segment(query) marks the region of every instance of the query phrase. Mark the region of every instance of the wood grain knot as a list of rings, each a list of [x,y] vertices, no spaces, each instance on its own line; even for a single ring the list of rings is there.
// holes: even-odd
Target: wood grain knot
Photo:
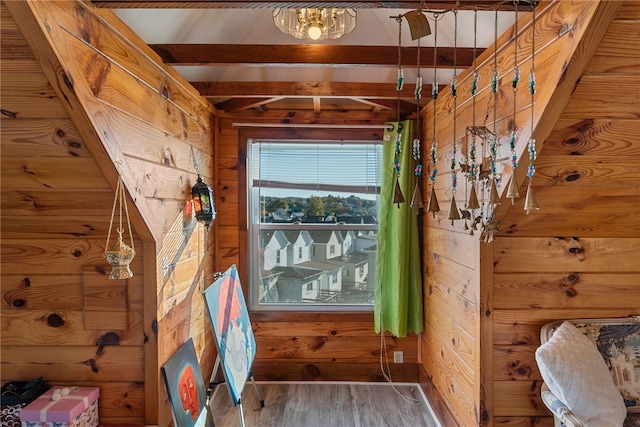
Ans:
[[[64,326],[66,322],[65,321],[59,314],[55,313],[56,314],[51,314],[47,316],[46,321],[47,324],[52,327],[57,328]]]

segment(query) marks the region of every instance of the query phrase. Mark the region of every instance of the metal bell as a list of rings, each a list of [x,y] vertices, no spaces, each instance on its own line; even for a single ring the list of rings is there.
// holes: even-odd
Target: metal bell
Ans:
[[[428,212],[432,213],[434,218],[435,218],[435,214],[440,212],[439,204],[437,198],[434,187],[432,187],[430,193],[430,195],[427,210]]]
[[[531,181],[529,181],[526,194],[525,203],[524,209],[527,215],[532,211],[539,210],[536,199],[535,198],[533,192],[532,184]]]
[[[507,194],[507,198],[511,198],[512,206],[514,203],[514,199],[520,197],[520,195],[518,191],[518,186],[516,177],[515,172],[515,170],[511,177]]]
[[[490,189],[489,202],[490,205],[496,205],[500,204],[500,199],[499,195],[497,191],[496,181],[495,179],[491,179]]]
[[[476,186],[472,184],[468,203],[468,209],[472,210],[479,209],[480,205],[478,200],[477,193],[475,187]]]

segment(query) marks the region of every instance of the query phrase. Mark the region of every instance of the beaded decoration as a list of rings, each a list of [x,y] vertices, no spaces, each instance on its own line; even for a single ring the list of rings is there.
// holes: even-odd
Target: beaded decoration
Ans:
[[[532,181],[535,171],[534,163],[536,159],[536,141],[533,134],[535,122],[534,121],[534,100],[536,91],[535,70],[535,28],[536,20],[535,7],[533,7],[532,14],[532,37],[531,68],[529,76],[529,90],[531,97],[531,135],[528,144],[529,165],[527,172],[528,183],[524,209],[527,215],[532,211],[540,209],[539,208],[533,194]]]
[[[434,65],[433,76],[432,94],[433,102],[433,117],[432,142],[430,150],[431,171],[430,174],[429,179],[431,183],[431,187],[427,210],[428,212],[432,213],[434,219],[436,213],[440,212],[439,204],[437,198],[435,190],[435,180],[438,172],[437,167],[437,152],[436,129],[436,120],[438,91],[437,72],[437,48],[438,20],[439,14],[434,12],[434,37],[433,60]]]

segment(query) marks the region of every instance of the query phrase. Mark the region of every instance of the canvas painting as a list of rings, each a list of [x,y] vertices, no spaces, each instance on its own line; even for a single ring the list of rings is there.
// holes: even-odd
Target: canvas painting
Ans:
[[[251,367],[256,354],[256,346],[242,289],[236,266],[233,265],[209,287],[204,292],[204,296],[213,331],[224,376],[234,405],[240,403],[241,395],[251,371]]]
[[[171,406],[174,423],[175,427],[214,427],[212,416],[208,404],[206,390],[192,339],[190,337],[167,362],[161,368]]]

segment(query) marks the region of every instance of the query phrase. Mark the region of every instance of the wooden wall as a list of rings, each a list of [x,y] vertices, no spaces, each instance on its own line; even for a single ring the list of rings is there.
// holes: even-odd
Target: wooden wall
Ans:
[[[502,229],[493,246],[494,271],[492,276],[493,316],[488,319],[493,325],[493,349],[490,362],[493,366],[493,403],[495,424],[524,425],[552,425],[539,399],[540,375],[535,362],[534,351],[540,343],[539,331],[543,324],[556,319],[594,317],[616,317],[640,314],[640,264],[637,259],[640,248],[640,144],[634,136],[640,134],[640,48],[640,2],[623,2],[613,21],[605,27],[606,31],[592,58],[585,57],[586,70],[565,83],[571,87],[571,94],[543,146],[536,164],[535,194],[541,210],[526,216],[521,208],[521,202],[505,214]]]
[[[513,206],[504,194],[512,174],[510,165],[499,164],[501,203],[494,214],[500,223],[494,243],[479,243],[479,229],[472,236],[460,220],[453,224],[447,219],[452,194],[449,173],[453,136],[453,101],[448,91],[441,95],[435,105],[439,176],[435,182],[441,213],[425,222],[425,283],[425,331],[421,340],[423,378],[430,379],[458,425],[506,425],[513,426],[552,425],[552,420],[539,398],[540,378],[533,354],[539,343],[539,329],[546,321],[570,317],[624,316],[640,312],[638,268],[634,253],[640,248],[635,168],[639,149],[628,138],[638,130],[638,86],[630,75],[638,70],[637,17],[610,25],[622,2],[541,2],[537,9],[535,67],[537,82],[533,133],[538,142],[539,157],[536,163],[535,193],[540,210],[526,216],[524,208],[528,159],[525,146],[531,134],[530,95],[526,89],[531,53],[531,13],[519,19],[518,50],[523,89],[517,92],[515,122],[518,131],[517,150],[520,165],[516,174],[520,195]],[[495,128],[503,146],[508,146],[509,131],[513,126],[513,92],[511,85],[514,58],[513,29],[499,38],[497,60],[501,78]],[[486,104],[492,105],[488,84],[493,67],[493,49],[489,49],[479,58],[481,87],[477,97],[476,122],[483,125]],[[468,87],[458,91],[457,141],[463,148],[465,128],[472,122],[472,105]],[[431,141],[434,104],[426,111],[424,140]],[[458,173],[457,205],[463,208],[466,189],[462,175]],[[618,16],[632,16],[638,5],[626,2]],[[460,76],[459,85],[469,85],[469,70]],[[613,86],[626,93],[612,98]],[[493,117],[493,106],[487,116]],[[429,188],[424,189],[426,201]]]
[[[196,179],[195,158],[205,181],[213,184],[213,115],[208,102],[174,72],[162,66],[157,56],[111,13],[79,1],[59,2],[6,1],[2,3],[2,262],[2,381],[26,379],[41,375],[51,384],[94,385],[101,387],[100,410],[101,424],[138,423],[169,425],[171,418],[159,368],[184,341],[193,336],[205,375],[211,373],[215,355],[200,293],[213,277],[215,224],[208,233],[193,218],[190,207],[190,189]],[[118,173],[122,175],[127,192],[137,254],[131,266],[135,277],[121,282],[105,279],[110,270],[103,256]]]
[[[286,313],[254,311],[250,313],[257,344],[257,352],[253,371],[257,380],[306,380],[383,381],[380,365],[380,336],[373,331],[373,313]],[[217,265],[221,270],[234,263],[238,265],[246,295],[249,295],[248,285],[245,163],[247,138],[335,138],[335,133],[320,129],[311,130],[292,127],[274,128],[245,128],[233,125],[247,122],[272,124],[283,123],[290,125],[309,123],[367,125],[382,124],[391,117],[383,113],[371,120],[371,114],[344,114],[323,110],[320,114],[299,113],[294,116],[276,112],[262,114],[258,117],[236,115],[219,117],[220,127],[217,148],[217,192],[219,199],[219,215]],[[404,351],[404,364],[391,365],[392,378],[397,381],[417,381],[418,352],[417,339],[415,335],[405,338],[387,337],[387,352]],[[355,129],[341,131],[340,138],[382,139],[382,129],[364,131]]]

